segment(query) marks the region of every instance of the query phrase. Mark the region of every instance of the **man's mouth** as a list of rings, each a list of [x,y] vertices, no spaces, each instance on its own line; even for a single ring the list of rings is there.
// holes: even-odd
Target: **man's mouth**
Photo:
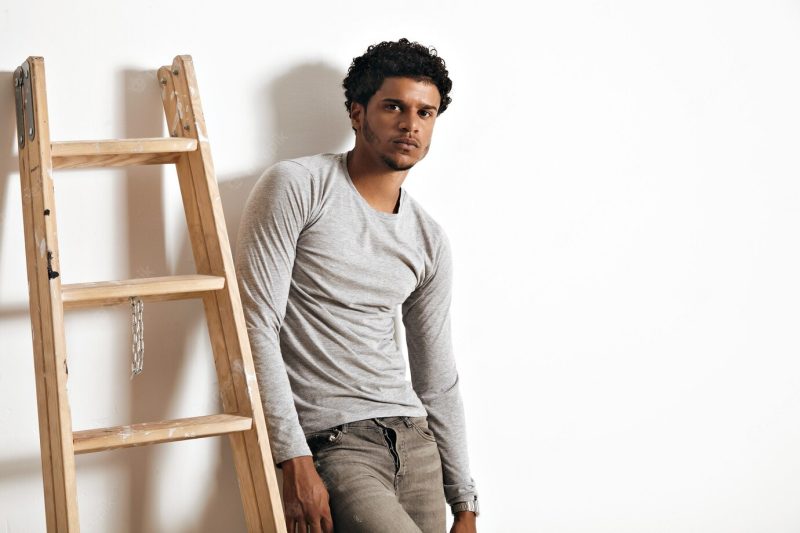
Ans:
[[[417,141],[413,139],[407,138],[400,138],[402,139],[397,139],[393,141],[396,144],[398,144],[404,147],[418,147],[419,145]]]

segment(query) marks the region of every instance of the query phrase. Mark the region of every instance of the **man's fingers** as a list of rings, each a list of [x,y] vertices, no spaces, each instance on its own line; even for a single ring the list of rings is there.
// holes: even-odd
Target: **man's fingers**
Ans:
[[[300,516],[298,517],[287,517],[286,523],[288,533],[332,533],[333,531],[332,522],[323,518],[314,518],[310,516],[305,518]]]
[[[316,506],[321,508],[315,509],[309,504],[297,506],[298,507],[290,506],[285,510],[285,520],[288,533],[333,533],[333,527],[329,508],[327,503],[321,503]]]
[[[322,511],[320,518],[320,522],[323,533],[333,533],[333,525],[331,513],[329,504],[325,504],[325,507]]]
[[[307,529],[306,522],[303,518],[301,513],[296,514],[288,515],[286,517],[287,533],[307,533]]]
[[[287,533],[306,533],[306,524],[304,520],[298,520],[295,518],[286,518],[286,529]]]

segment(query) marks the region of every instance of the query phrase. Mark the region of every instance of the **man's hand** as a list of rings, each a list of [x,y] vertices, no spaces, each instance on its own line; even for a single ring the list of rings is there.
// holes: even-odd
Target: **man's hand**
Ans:
[[[455,514],[454,521],[451,528],[450,533],[476,533],[476,516],[474,512],[468,511],[463,511]]]
[[[282,462],[281,466],[283,471],[283,491],[286,523],[288,533],[306,533],[309,526],[311,533],[333,533],[333,526],[329,504],[329,494],[314,466],[312,456],[301,456]]]

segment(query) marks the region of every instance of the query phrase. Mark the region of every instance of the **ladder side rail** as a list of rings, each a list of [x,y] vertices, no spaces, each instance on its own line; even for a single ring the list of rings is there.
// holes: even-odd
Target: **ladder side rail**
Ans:
[[[33,106],[25,112],[25,140],[19,151],[31,318],[35,365],[43,479],[45,495],[46,518],[48,531],[79,532],[72,425],[67,388],[67,366],[59,260],[46,93],[44,63],[42,57],[30,57],[27,62],[29,68],[32,99],[25,101],[25,106]],[[33,125],[34,137],[27,135]],[[33,124],[28,121],[33,115]]]
[[[212,272],[197,200],[188,156],[183,156],[176,162],[176,166],[192,251],[198,273],[208,273]],[[218,385],[224,413],[240,413],[239,406],[231,380],[230,362],[227,358],[227,349],[221,332],[222,328],[215,295],[210,295],[202,299],[218,378]],[[240,452],[245,446],[244,440],[240,433],[229,436],[248,531],[254,532],[268,530],[262,526],[262,522],[258,507],[255,483],[252,478],[250,461],[245,454]],[[158,76],[162,89],[162,102],[171,136],[177,135],[182,126],[181,118],[185,111],[178,103],[170,66],[165,66],[158,70]]]
[[[176,163],[176,167],[190,241],[196,269],[198,273],[208,275],[212,272],[209,259],[193,183],[184,176],[190,176],[191,171],[187,157],[180,157]],[[162,100],[168,125],[172,130],[171,134],[176,134],[179,126],[179,110],[171,73],[171,67],[164,66],[157,72],[162,88]],[[223,410],[228,413],[239,413],[239,407],[230,385],[230,367],[227,362],[215,357],[216,372],[217,371]],[[217,317],[216,313],[210,311],[209,305],[215,305],[214,295],[204,298],[205,313],[209,324],[209,334],[214,354],[225,350],[224,344],[218,345],[222,340],[219,335],[213,335],[212,332],[219,330],[220,326],[212,323]]]
[[[181,187],[187,211],[187,222],[196,229],[190,232],[193,246],[206,251],[195,251],[196,256],[207,258],[208,263],[197,268],[209,268],[208,274],[226,276],[226,287],[204,300],[223,398],[238,406],[237,415],[253,417],[253,430],[231,437],[248,526],[251,531],[285,531],[285,525],[258,387],[236,281],[233,259],[227,234],[219,191],[215,176],[192,60],[190,56],[177,56],[171,67],[162,68],[159,73],[163,89],[162,93],[168,125],[172,134],[198,139],[198,149],[181,157],[177,165],[180,180],[188,182]]]
[[[22,135],[24,144],[19,146],[19,158],[24,236],[26,255],[26,261],[29,295],[29,308],[33,349],[40,446],[40,457],[42,470],[46,524],[50,532],[56,528],[56,513],[53,464],[51,458],[51,449],[46,380],[44,376],[44,349],[42,339],[43,324],[39,311],[38,263],[36,253],[36,240],[34,236],[33,207],[29,152],[30,140],[21,108],[23,95],[21,89],[17,94],[19,111],[18,135]],[[15,75],[22,75],[22,66]]]
[[[208,246],[198,201],[195,180],[193,179],[191,161],[187,155],[179,159],[176,165],[192,248],[198,273],[213,273]],[[224,411],[245,414],[240,408],[232,381],[231,366],[224,337],[216,295],[204,299],[204,305],[218,378],[219,389]],[[252,468],[246,453],[244,439],[239,435],[231,435],[230,440],[248,531],[261,531],[268,530],[263,526],[259,508],[255,482],[252,477]],[[172,66],[162,67],[159,71],[159,79],[162,86],[162,98],[170,134],[174,136],[183,135],[192,128],[186,118],[187,111],[184,100],[178,98],[173,71],[179,72],[176,59]]]

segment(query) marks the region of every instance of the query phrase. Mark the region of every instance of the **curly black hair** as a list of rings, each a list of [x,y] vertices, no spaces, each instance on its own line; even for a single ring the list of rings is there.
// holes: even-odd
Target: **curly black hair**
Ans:
[[[437,114],[442,114],[453,100],[448,96],[452,86],[443,58],[439,57],[435,48],[430,48],[403,38],[396,42],[386,41],[370,46],[364,54],[353,59],[342,85],[345,90],[345,105],[349,114],[353,101],[366,106],[368,101],[380,88],[386,77],[408,77],[420,80],[429,80],[436,85],[441,97],[441,101]]]

